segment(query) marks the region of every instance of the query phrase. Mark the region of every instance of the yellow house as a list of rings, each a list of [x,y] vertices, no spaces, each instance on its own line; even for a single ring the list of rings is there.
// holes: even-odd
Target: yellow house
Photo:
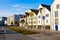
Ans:
[[[31,9],[27,12],[29,13],[28,20],[28,24],[30,27],[31,28],[37,28],[37,18],[38,10],[34,9]]]

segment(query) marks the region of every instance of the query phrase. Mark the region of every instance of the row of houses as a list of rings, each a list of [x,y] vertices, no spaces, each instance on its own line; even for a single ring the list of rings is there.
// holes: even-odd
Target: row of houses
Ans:
[[[16,14],[8,16],[6,21],[5,24],[9,26],[19,26],[19,21],[22,15],[21,14],[17,15]]]
[[[51,12],[50,7],[49,5],[41,4],[39,7],[39,9],[30,9],[27,13],[26,11],[24,17],[23,17],[19,20],[23,20],[22,19],[25,20],[25,24],[24,22],[25,25],[28,24],[29,28],[34,28],[43,29],[44,24],[46,29],[50,29],[50,10]],[[45,19],[42,18],[44,15]],[[24,19],[24,18],[25,18],[26,19]]]
[[[54,1],[51,5],[41,4],[39,5],[38,9],[30,9],[27,13],[26,11],[24,15],[10,15],[9,18],[8,16],[6,21],[5,19],[5,24],[7,25],[11,25],[16,26],[16,25],[21,27],[30,28],[41,29],[45,28],[45,30],[51,30],[60,31],[60,13],[59,15],[60,11],[60,0],[54,0]]]
[[[40,4],[38,9],[31,9],[28,12],[25,12],[25,14],[21,17],[20,21],[21,21],[20,23],[20,27],[27,27],[26,25],[28,25],[29,28],[37,28],[37,29],[42,29],[45,28],[46,30],[55,30],[55,31],[60,31],[60,14],[59,13],[60,13],[60,0],[54,0],[54,2],[51,5]],[[22,26],[24,24],[25,26]],[[26,20],[24,21],[24,20]],[[22,23],[24,23],[22,24]],[[23,22],[22,21],[23,21]],[[21,22],[22,22],[22,23]]]
[[[13,26],[19,26],[19,22],[20,18],[22,15],[18,14],[20,15],[13,14],[15,15],[11,15],[7,17],[0,17],[0,26],[6,26],[4,25]]]

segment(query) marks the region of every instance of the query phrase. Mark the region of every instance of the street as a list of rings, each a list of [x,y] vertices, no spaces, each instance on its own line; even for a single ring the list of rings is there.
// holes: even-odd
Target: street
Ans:
[[[0,34],[6,34],[17,33],[17,32],[10,30],[6,27],[4,26],[0,26]]]
[[[1,28],[0,26],[0,40],[60,40],[60,32],[40,32],[40,34],[36,34],[28,35],[24,35],[16,32],[8,29],[8,28],[2,26]]]
[[[6,38],[5,34],[7,34],[18,33],[10,30],[6,30],[8,29],[4,26],[0,26],[0,40],[6,40]]]
[[[8,28],[1,26],[0,29],[0,40],[36,40],[32,38],[21,34],[14,31],[8,29]]]

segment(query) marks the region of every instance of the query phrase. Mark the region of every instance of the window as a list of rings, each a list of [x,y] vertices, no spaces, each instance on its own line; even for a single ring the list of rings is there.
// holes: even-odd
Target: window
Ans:
[[[40,15],[39,18],[41,17]]]
[[[58,17],[58,11],[55,11],[55,17]]]
[[[30,23],[33,24],[33,22]]]
[[[48,23],[48,20],[45,21]]]
[[[40,24],[40,19],[39,22]]]
[[[33,18],[30,19],[33,20]]]
[[[59,9],[60,5],[58,3],[56,6],[56,9]]]
[[[55,24],[58,24],[58,18],[55,19]]]
[[[46,17],[50,16],[48,15],[50,14],[46,14]]]
[[[33,22],[36,23],[36,21]]]
[[[30,17],[33,17],[34,15],[34,13],[32,13],[31,12]]]

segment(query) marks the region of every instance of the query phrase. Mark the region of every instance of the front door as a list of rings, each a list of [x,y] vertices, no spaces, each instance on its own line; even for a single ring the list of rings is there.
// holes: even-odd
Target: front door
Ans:
[[[58,25],[55,25],[55,30],[58,31]]]

